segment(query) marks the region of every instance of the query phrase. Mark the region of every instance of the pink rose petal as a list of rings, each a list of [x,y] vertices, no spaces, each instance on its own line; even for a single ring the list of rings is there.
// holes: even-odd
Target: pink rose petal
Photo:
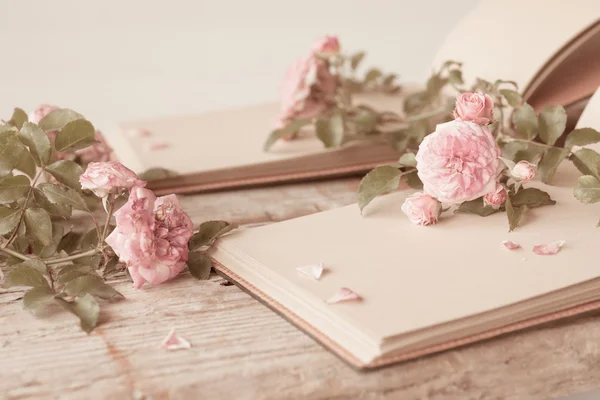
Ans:
[[[329,299],[326,302],[330,304],[333,304],[341,302],[356,301],[361,301],[362,297],[350,289],[345,287],[341,288]]]
[[[515,250],[521,248],[520,244],[507,240],[506,240],[501,243],[508,249],[511,250]]]
[[[146,147],[145,146],[146,151],[156,151],[165,149],[169,147],[169,144],[166,142],[156,142],[148,144]]]
[[[543,244],[537,245],[533,247],[533,252],[538,255],[553,255],[558,253],[562,247],[566,242],[564,240],[560,240],[547,244]]]
[[[151,136],[151,132],[145,129],[141,128],[131,128],[126,131],[126,133],[129,137],[136,138],[143,137],[147,137]]]
[[[180,336],[176,334],[175,329],[171,329],[169,333],[162,343],[161,346],[165,349],[170,351],[182,349],[187,349],[191,348],[191,344],[187,340]]]
[[[297,271],[307,276],[316,280],[319,280],[324,270],[323,263],[319,263],[315,264],[311,264],[303,266],[297,267]]]

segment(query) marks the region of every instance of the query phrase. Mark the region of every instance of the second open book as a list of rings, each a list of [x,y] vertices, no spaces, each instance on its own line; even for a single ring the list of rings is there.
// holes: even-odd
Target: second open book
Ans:
[[[529,211],[527,224],[509,234],[505,213],[499,213],[486,217],[462,214],[446,217],[437,225],[427,227],[412,225],[399,208],[409,191],[400,192],[377,199],[360,214],[358,206],[354,205],[261,227],[237,231],[218,240],[212,256],[217,269],[351,364],[359,368],[372,368],[448,349],[561,318],[600,308],[600,280],[596,261],[600,230],[596,226],[600,213],[598,205],[584,205],[573,197],[573,188],[580,173],[569,163],[564,162],[555,176],[555,186],[533,183],[551,194],[557,205]],[[332,304],[326,301],[343,286],[362,296],[362,301]],[[542,256],[532,252],[532,246],[561,240],[567,241],[559,254]],[[582,117],[582,124],[600,127],[600,91],[590,111]],[[325,271],[319,280],[312,279],[298,272],[297,267],[323,262]],[[508,239],[523,246],[518,250],[508,250],[501,243]]]

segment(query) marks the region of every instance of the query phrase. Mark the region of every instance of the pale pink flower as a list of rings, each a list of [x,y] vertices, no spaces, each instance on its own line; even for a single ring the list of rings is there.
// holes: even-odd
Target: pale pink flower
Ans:
[[[147,282],[153,284],[159,284],[175,277],[185,268],[189,252],[187,244],[193,233],[193,225],[191,220],[181,207],[175,195],[164,196],[157,199],[151,190],[138,187],[131,188],[129,201],[115,213],[116,227],[106,240],[118,256],[120,261],[126,263],[135,288],[140,288]]]
[[[418,192],[413,194],[406,199],[401,207],[401,209],[407,216],[410,222],[414,224],[426,226],[426,225],[435,224],[438,220],[442,210],[442,204],[434,198],[421,192]]]
[[[501,206],[505,201],[507,197],[506,191],[503,185],[497,183],[494,191],[489,193],[484,196],[484,200],[485,204],[495,207]]]
[[[534,178],[536,173],[535,165],[523,160],[515,164],[510,173],[513,178],[520,182],[527,182]]]
[[[312,119],[317,117],[325,110],[333,104],[333,100],[338,84],[337,77],[330,72],[328,63],[311,54],[310,56],[301,58],[295,63],[288,72],[284,80],[281,91],[281,111],[276,124],[278,128],[284,127],[286,124],[295,119]]]
[[[496,190],[497,178],[503,168],[503,164],[500,159],[501,151],[488,128],[474,123],[456,120],[437,125],[435,132],[425,137],[420,145],[416,156],[418,175],[424,186],[424,192],[444,203],[458,204],[478,198]]]
[[[144,187],[147,183],[139,179],[135,173],[120,163],[112,161],[113,162],[93,162],[88,165],[85,171],[80,177],[80,182],[83,189],[87,189],[92,191],[99,197],[105,197],[111,192],[115,192],[122,189],[129,189],[133,187]]]
[[[493,100],[489,95],[479,92],[466,92],[457,97],[454,113],[454,118],[466,121],[470,121],[480,125],[487,125],[493,121]]]
[[[325,36],[316,40],[313,46],[313,51],[317,53],[328,54],[334,54],[339,53],[340,49],[340,45],[339,40],[337,36]]]
[[[96,129],[95,136],[95,142],[91,145],[85,148],[76,151],[75,154],[78,157],[82,164],[86,165],[92,162],[103,162],[110,161],[113,150],[106,141],[104,137],[100,131]]]
[[[37,124],[44,118],[53,111],[60,109],[61,108],[53,105],[45,104],[41,104],[30,113],[28,117],[30,123],[31,122]]]

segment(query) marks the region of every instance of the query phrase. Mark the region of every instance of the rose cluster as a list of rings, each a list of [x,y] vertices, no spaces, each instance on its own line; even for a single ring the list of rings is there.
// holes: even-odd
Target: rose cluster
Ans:
[[[437,125],[435,131],[423,139],[416,155],[417,173],[423,184],[423,193],[418,193],[406,199],[402,209],[412,223],[423,225],[436,223],[442,210],[441,204],[455,205],[481,198],[487,206],[499,207],[505,202],[507,195],[505,186],[499,181],[505,166],[501,158],[501,151],[488,126],[494,120],[493,113],[494,104],[491,96],[479,92],[462,94],[457,98],[454,113],[455,120]],[[520,161],[508,172],[516,182],[527,182],[535,176],[535,166],[525,161]]]
[[[296,119],[314,119],[334,103],[334,98],[338,85],[338,77],[331,71],[329,59],[337,55],[341,49],[338,38],[334,36],[327,36],[317,40],[309,54],[297,60],[291,67],[286,75],[281,88],[281,111],[276,123],[277,128],[281,128]]]
[[[141,288],[144,283],[159,284],[176,276],[185,268],[188,257],[188,242],[193,232],[193,225],[191,220],[181,207],[175,194],[157,198],[152,191],[144,188],[146,182],[140,180],[136,174],[118,162],[91,162],[80,178],[81,188],[93,191],[96,195],[104,199],[129,192],[129,198],[125,205],[115,212],[116,226],[114,230],[106,239],[106,243],[111,246],[121,262],[125,263],[133,280],[135,288]]]

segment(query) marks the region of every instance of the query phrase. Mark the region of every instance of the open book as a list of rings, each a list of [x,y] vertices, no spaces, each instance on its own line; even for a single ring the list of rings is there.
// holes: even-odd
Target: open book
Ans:
[[[463,214],[447,217],[433,227],[414,226],[401,211],[401,204],[410,191],[398,192],[375,200],[361,217],[357,204],[266,226],[237,231],[218,240],[212,255],[216,269],[252,294],[349,363],[358,368],[373,368],[460,346],[521,329],[600,308],[600,280],[595,260],[600,236],[600,228],[595,227],[600,211],[598,205],[584,205],[573,197],[573,188],[580,173],[569,163],[563,163],[555,176],[556,187],[530,182],[548,192],[558,203],[550,208],[531,210],[526,225],[509,234],[504,213],[483,217]],[[600,91],[593,99],[582,119],[582,125],[600,127]],[[362,297],[362,301],[330,304],[326,301],[341,287],[348,287]],[[531,251],[534,245],[549,243],[563,239],[567,243],[558,254],[549,256],[536,255]],[[319,281],[300,274],[296,267],[323,262],[325,271]],[[504,240],[517,241],[523,248],[511,251],[502,246]]]
[[[180,175],[152,182],[149,186],[159,194],[224,189],[366,173],[374,166],[397,160],[398,154],[385,143],[370,143],[327,151],[313,135],[289,142],[278,142],[270,152],[263,152],[263,144],[273,126],[273,121],[279,110],[278,103],[273,103],[198,115],[169,117],[124,123],[120,133],[110,140],[120,160],[138,172],[154,167],[163,167]],[[578,0],[577,7],[565,8],[562,0],[500,1],[482,0],[463,20],[449,36],[436,57],[434,67],[449,59],[463,61],[465,81],[472,82],[477,76],[487,79],[510,79],[516,81],[524,92],[524,99],[538,109],[548,104],[562,104],[568,109],[571,127],[575,123],[589,97],[600,83],[600,54],[597,50],[600,42],[600,3],[596,0]],[[390,110],[401,114],[403,96],[366,95],[358,100],[380,110]],[[136,129],[144,129],[151,133],[150,137],[129,136]],[[155,151],[147,151],[151,145],[165,147]]]

